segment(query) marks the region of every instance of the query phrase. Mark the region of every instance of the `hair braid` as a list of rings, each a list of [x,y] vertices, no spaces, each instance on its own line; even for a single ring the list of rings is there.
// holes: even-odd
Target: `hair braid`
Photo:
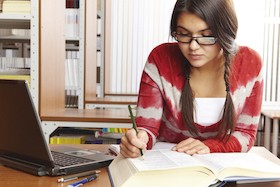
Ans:
[[[182,110],[183,116],[183,120],[191,134],[197,136],[198,136],[198,131],[194,123],[193,112],[195,108],[194,103],[194,97],[190,84],[189,80],[190,78],[190,66],[186,60],[186,79],[185,84],[183,88],[181,100]]]
[[[231,67],[230,66],[231,59],[230,59],[229,55],[225,55],[225,68],[224,77],[226,88],[226,99],[223,114],[221,121],[221,127],[219,131],[219,135],[221,136],[223,140],[227,140],[228,136],[227,135],[232,133],[235,127],[234,124],[235,124],[234,119],[235,117],[234,113],[235,113],[232,99],[230,94],[230,90],[229,77]]]

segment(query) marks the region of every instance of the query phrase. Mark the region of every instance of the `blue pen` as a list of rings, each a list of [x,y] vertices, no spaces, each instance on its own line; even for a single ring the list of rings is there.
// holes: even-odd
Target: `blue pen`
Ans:
[[[80,181],[67,185],[67,187],[77,187],[83,185],[88,182],[95,180],[98,176],[99,175],[95,174],[93,175],[92,175]]]

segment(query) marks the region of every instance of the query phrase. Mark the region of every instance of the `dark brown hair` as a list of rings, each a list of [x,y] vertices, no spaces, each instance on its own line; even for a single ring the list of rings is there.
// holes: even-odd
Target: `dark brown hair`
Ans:
[[[230,93],[230,84],[229,79],[231,64],[231,57],[235,54],[236,50],[236,46],[235,41],[236,36],[238,27],[238,23],[232,0],[177,0],[177,1],[173,10],[170,26],[170,32],[172,33],[176,30],[177,24],[177,19],[179,15],[183,12],[189,12],[195,14],[207,23],[213,34],[222,48],[225,60],[225,67],[224,78],[227,92],[223,115],[221,121],[221,128],[219,128],[218,136],[222,137],[223,140],[227,140],[227,135],[232,133],[235,127],[235,113],[233,104],[232,99]],[[194,96],[191,88],[189,82],[189,77],[191,69],[191,64],[186,60],[186,81],[182,92],[181,99],[181,104],[182,110],[183,120],[186,126],[192,134],[198,136],[198,132],[195,126],[193,117],[194,101]]]

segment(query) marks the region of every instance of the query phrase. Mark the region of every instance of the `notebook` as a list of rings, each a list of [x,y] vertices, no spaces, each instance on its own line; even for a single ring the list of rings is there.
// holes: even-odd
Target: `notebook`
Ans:
[[[49,147],[47,142],[44,137],[41,122],[38,113],[34,106],[27,82],[23,80],[0,80],[0,163],[9,167],[27,172],[32,174],[41,176],[48,175],[52,176],[72,174],[100,168],[109,165],[114,158],[114,157],[105,153],[93,150],[84,150],[69,146],[63,145]],[[57,164],[53,158],[57,156],[60,160],[69,162],[67,164]],[[70,157],[72,158],[65,158],[65,156]],[[53,153],[56,153],[54,157]]]

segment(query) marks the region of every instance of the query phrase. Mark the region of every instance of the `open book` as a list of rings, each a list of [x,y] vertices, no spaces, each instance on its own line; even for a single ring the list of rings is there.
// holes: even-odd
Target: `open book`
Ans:
[[[165,186],[167,187],[174,186],[178,187],[183,186],[189,186],[204,187],[224,181],[246,181],[250,180],[254,181],[263,180],[261,181],[272,180],[280,180],[280,165],[270,161],[254,153],[215,153],[200,155],[195,155],[191,156],[184,153],[173,151],[169,148],[164,149],[154,149],[145,152],[145,159],[137,158],[124,158],[120,153],[109,166],[109,171],[112,181],[114,187],[132,187]]]

